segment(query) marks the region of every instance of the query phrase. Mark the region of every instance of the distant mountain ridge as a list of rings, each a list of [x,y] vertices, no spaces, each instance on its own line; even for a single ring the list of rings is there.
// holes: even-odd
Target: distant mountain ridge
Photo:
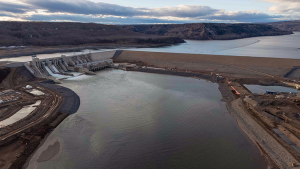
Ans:
[[[184,43],[183,39],[200,40],[225,40],[236,39],[260,36],[270,36],[291,34],[292,31],[281,30],[270,25],[264,24],[236,24],[214,23],[175,24],[153,25],[107,25],[92,23],[59,22],[0,22],[0,46],[62,46],[75,45],[92,44],[96,44],[139,45],[143,44],[146,45],[166,45],[180,43]]]
[[[285,21],[281,22],[267,23],[270,25],[279,29],[286,31],[300,31],[300,20],[295,20],[297,21]]]
[[[246,38],[250,37],[265,36],[270,36],[281,35],[292,34],[292,31],[286,31],[275,28],[269,25],[261,24],[236,24],[214,23],[195,23],[191,24],[174,24],[152,25],[124,25],[120,26],[121,28],[140,33],[151,35],[169,36],[183,38],[181,39],[196,40],[225,40]]]

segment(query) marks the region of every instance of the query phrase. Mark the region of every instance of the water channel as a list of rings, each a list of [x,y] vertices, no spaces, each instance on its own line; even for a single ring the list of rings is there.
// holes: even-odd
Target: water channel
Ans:
[[[241,169],[267,168],[263,158],[254,143],[240,130],[235,121],[228,113],[224,102],[220,101],[222,97],[218,89],[218,85],[204,80],[175,76],[134,72],[127,72],[119,70],[108,69],[100,72],[95,76],[88,78],[77,77],[70,80],[65,80],[64,86],[73,90],[80,96],[81,104],[78,112],[64,120],[54,131],[40,149],[42,153],[36,153],[28,168],[50,169],[54,168],[61,169],[70,168],[74,169],[91,168],[103,168],[107,169],[126,168],[170,168]],[[57,142],[52,144],[51,140],[60,140]]]

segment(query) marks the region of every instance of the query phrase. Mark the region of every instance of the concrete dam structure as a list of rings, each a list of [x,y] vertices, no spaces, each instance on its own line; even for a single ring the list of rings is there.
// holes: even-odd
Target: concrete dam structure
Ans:
[[[115,51],[110,51],[106,52],[102,52],[85,54],[69,56],[62,55],[61,57],[42,59],[37,58],[36,56],[32,56],[32,61],[28,62],[24,64],[27,69],[36,77],[49,78],[51,79],[51,76],[59,75],[72,76],[74,75],[69,72],[76,72],[83,73],[91,75],[95,74],[93,71],[101,70],[112,66],[113,62],[111,58],[115,55]]]

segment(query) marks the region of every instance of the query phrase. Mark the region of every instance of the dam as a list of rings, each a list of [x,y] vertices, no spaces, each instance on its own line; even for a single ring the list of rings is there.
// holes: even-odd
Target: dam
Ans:
[[[111,58],[115,55],[115,51],[107,51],[103,52],[84,54],[68,56],[63,55],[60,57],[40,59],[35,56],[36,55],[32,56],[32,61],[24,63],[24,66],[36,77],[54,79],[51,77],[56,77],[75,76],[69,72],[77,72],[86,74],[91,75],[95,75],[94,71],[98,71],[112,66],[113,62]]]

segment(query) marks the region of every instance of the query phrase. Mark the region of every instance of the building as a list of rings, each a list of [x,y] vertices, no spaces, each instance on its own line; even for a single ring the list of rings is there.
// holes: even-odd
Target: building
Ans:
[[[27,84],[26,89],[32,89],[32,86],[28,85]]]
[[[14,93],[14,90],[8,89],[10,90],[5,90],[0,93],[0,96],[3,95],[11,93]]]

